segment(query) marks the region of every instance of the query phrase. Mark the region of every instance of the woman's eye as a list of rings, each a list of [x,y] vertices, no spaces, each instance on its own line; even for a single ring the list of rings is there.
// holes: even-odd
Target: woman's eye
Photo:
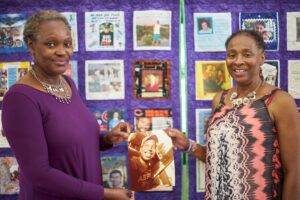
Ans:
[[[228,54],[227,57],[230,58],[234,58],[236,56],[233,54]]]
[[[56,45],[52,42],[48,42],[47,45],[49,47],[54,47]]]
[[[252,54],[247,53],[243,55],[247,58],[252,56],[250,55]]]
[[[72,42],[67,42],[66,44],[65,42],[65,47],[68,48],[72,48]]]

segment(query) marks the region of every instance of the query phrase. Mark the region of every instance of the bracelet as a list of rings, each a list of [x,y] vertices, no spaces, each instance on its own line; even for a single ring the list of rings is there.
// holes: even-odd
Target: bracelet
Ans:
[[[191,144],[192,147],[189,153],[190,154],[195,152],[197,148],[197,143],[193,140],[191,140],[192,146]]]
[[[187,151],[183,150],[184,153],[190,153],[190,152],[192,148],[192,143],[195,142],[191,139],[189,139],[189,146],[187,150],[185,150]]]

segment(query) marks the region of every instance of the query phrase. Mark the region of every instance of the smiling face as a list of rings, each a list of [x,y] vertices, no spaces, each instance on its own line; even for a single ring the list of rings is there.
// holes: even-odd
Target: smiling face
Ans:
[[[254,28],[254,32],[255,31],[260,34],[262,34],[262,32],[263,32],[265,27],[261,24],[256,24]]]
[[[50,21],[45,21],[41,23],[37,29],[36,38],[35,40],[28,39],[27,44],[30,52],[34,58],[34,62],[38,69],[50,76],[61,74],[66,71],[70,59],[73,53],[72,41],[71,32],[64,22],[60,20],[48,20]]]
[[[143,132],[149,131],[151,128],[151,119],[147,117],[139,117],[137,121],[137,125],[136,126],[138,131]]]
[[[153,158],[154,158],[156,151],[156,141],[154,139],[150,139],[146,141],[145,141],[142,146],[140,150],[141,154],[141,156],[144,160],[148,161],[152,159]]]
[[[228,44],[227,49],[226,63],[230,74],[234,80],[239,85],[247,85],[255,82],[260,80],[260,67],[264,62],[265,58],[265,54],[262,50],[258,48],[256,41],[250,36],[245,34],[235,36]]]

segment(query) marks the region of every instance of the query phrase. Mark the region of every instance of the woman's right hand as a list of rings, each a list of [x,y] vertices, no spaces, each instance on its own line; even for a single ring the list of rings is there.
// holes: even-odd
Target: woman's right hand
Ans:
[[[132,199],[133,195],[133,192],[129,190],[125,189],[114,189],[104,188],[104,199],[107,200],[128,200]]]
[[[170,137],[171,137],[173,144],[173,145],[175,148],[179,148],[181,150],[186,151],[188,149],[189,145],[189,141],[187,137],[186,137],[184,133],[183,133],[177,129],[173,128],[168,128],[164,130],[169,136]]]

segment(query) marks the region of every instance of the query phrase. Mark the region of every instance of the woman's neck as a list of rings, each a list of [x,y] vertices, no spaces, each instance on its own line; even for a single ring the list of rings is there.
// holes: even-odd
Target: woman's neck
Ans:
[[[60,80],[61,76],[59,75],[50,75],[48,74],[38,66],[37,65],[33,65],[32,68],[37,76],[38,76],[40,80],[44,82],[52,85],[56,85],[60,84]]]
[[[257,92],[258,88],[259,89],[263,82],[263,80],[259,79],[257,81],[253,81],[253,82],[247,85],[237,85],[236,87],[236,91],[239,97],[244,97],[248,95],[250,93],[254,91]]]

